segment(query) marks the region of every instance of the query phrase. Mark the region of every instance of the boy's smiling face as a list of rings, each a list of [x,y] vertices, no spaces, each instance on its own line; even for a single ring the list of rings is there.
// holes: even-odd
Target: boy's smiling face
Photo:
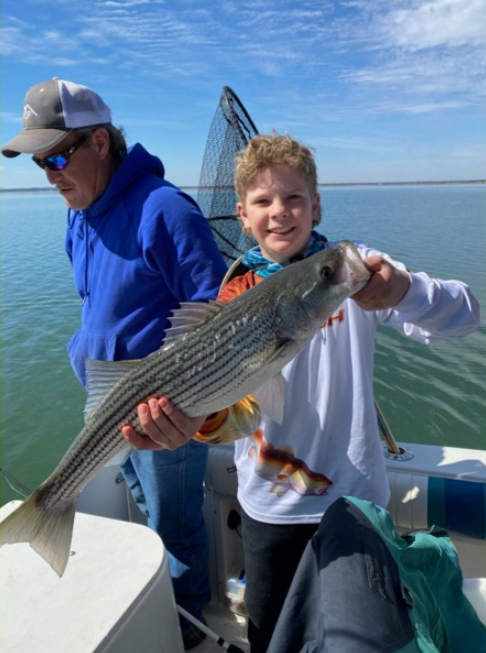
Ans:
[[[313,225],[319,219],[319,195],[313,197],[306,181],[299,171],[283,164],[269,167],[260,172],[249,185],[243,202],[237,205],[244,228],[250,230],[260,246],[263,256],[277,263],[283,263],[294,256],[303,252],[309,240]]]

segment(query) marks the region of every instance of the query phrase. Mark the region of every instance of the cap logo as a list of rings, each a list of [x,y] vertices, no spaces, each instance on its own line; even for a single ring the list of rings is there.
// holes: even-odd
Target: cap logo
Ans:
[[[25,104],[24,107],[23,116],[23,120],[27,122],[30,118],[32,114],[38,117],[38,115],[34,109],[28,104]]]

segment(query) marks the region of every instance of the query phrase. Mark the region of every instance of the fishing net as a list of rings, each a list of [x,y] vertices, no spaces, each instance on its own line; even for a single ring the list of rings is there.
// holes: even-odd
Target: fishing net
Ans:
[[[219,248],[229,266],[248,249],[256,243],[242,233],[241,225],[236,212],[237,195],[234,186],[234,177],[235,157],[238,151],[244,148],[252,137],[258,134],[257,129],[237,95],[226,85],[223,90],[213,119],[209,131],[204,154],[197,197],[198,204],[209,222]]]

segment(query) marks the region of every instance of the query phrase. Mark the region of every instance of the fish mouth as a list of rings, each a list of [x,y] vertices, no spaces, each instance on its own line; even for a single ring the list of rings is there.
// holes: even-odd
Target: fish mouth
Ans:
[[[343,265],[339,275],[342,281],[348,284],[352,290],[352,294],[359,292],[367,283],[371,275],[370,271],[366,267],[355,245],[350,241],[344,241],[339,245],[343,255]]]

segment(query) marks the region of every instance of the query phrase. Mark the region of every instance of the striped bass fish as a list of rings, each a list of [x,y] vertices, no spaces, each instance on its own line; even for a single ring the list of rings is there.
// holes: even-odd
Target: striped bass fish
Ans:
[[[137,416],[137,406],[151,397],[167,396],[176,407],[190,417],[208,415],[230,406],[250,394],[256,397],[262,410],[273,417],[265,405],[266,397],[278,391],[281,368],[304,348],[341,303],[364,286],[371,276],[354,245],[348,241],[342,241],[335,246],[285,267],[230,302],[192,303],[184,304],[175,312],[164,346],[144,359],[126,364],[97,361],[88,362],[88,415],[85,425],[52,474],[11,514],[0,525],[1,545],[27,541],[62,577],[69,557],[76,505],[83,487],[105,465],[122,454],[126,457],[130,449],[119,431],[126,423],[141,431]]]

